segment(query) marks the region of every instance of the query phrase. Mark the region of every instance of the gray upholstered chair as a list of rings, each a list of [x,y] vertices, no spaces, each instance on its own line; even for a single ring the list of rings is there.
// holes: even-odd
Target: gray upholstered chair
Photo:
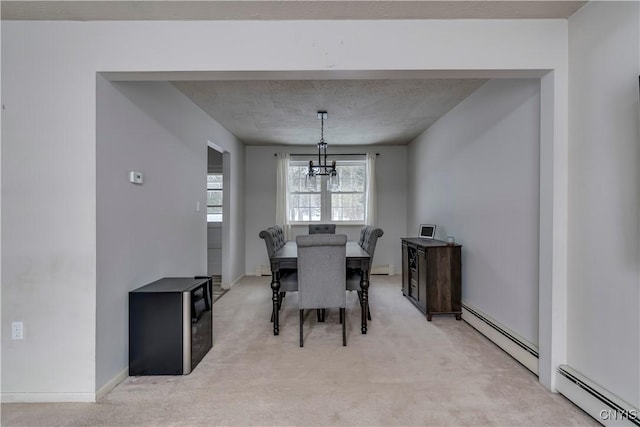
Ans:
[[[346,248],[347,236],[342,234],[337,235],[321,234],[296,236],[298,255],[298,295],[300,319],[300,347],[303,347],[303,335],[304,309],[313,309],[339,308],[343,334],[343,346],[346,346],[346,320],[345,316],[346,298],[346,278],[345,274],[346,268]]]
[[[259,234],[260,238],[264,239],[269,258],[279,249],[285,244],[284,232],[281,226],[275,225],[277,226],[270,227],[265,230],[262,230]]]
[[[264,239],[269,258],[286,243],[283,230],[281,227],[276,225],[260,232],[258,237]],[[294,292],[298,290],[298,279],[297,270],[293,269],[281,269],[279,274],[280,288],[278,299],[278,304],[280,308],[282,305],[282,301],[286,294],[286,292]],[[274,318],[274,314],[272,311],[271,320],[272,322]]]
[[[309,234],[335,234],[336,230],[336,224],[309,224]]]
[[[366,226],[366,225],[361,228],[360,233],[358,244],[362,247],[365,239],[365,234],[366,234],[369,229],[370,231],[371,226]]]
[[[382,236],[384,233],[382,229],[371,226],[363,226],[361,230],[359,244],[369,255],[371,259],[370,264],[371,268],[373,265],[374,254],[378,238]],[[348,269],[347,273],[346,282],[346,289],[352,291],[357,291],[358,297],[362,308],[362,297],[360,285],[361,274],[359,270]],[[369,307],[367,305],[367,314],[368,320],[371,320],[370,311]]]

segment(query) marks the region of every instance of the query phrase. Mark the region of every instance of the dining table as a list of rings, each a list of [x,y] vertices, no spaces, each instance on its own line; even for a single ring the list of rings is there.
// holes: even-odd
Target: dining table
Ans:
[[[280,283],[280,271],[285,269],[289,271],[297,269],[297,245],[295,241],[287,241],[281,248],[274,252],[270,259],[270,263],[272,275],[271,287],[272,291],[273,313],[273,331],[274,335],[279,335]],[[371,259],[370,255],[355,241],[347,241],[346,246],[346,264],[347,270],[352,269],[356,270],[360,272],[361,303],[361,334],[367,334],[367,319],[369,276]]]

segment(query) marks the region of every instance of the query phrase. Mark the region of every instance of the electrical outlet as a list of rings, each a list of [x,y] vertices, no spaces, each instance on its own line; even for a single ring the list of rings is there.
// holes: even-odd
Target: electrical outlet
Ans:
[[[12,322],[11,335],[11,339],[14,340],[22,340],[24,339],[23,330],[23,322],[19,321],[15,322]]]

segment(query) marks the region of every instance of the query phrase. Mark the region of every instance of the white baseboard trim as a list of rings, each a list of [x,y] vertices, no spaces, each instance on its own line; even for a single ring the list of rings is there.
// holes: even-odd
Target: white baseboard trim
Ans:
[[[2,403],[52,403],[85,402],[96,402],[96,393],[64,393],[48,392],[19,392],[15,393],[9,392],[3,392],[0,399]]]
[[[112,390],[125,379],[128,377],[129,368],[128,366],[120,372],[114,377],[97,390],[95,399],[98,400],[105,396],[109,392]]]
[[[224,288],[223,286],[223,289],[231,289],[231,287],[232,287],[240,281],[246,276],[244,275],[240,275],[240,276],[236,278],[233,282],[230,283],[228,288]]]
[[[462,319],[493,342],[519,362],[536,375],[538,375],[538,349],[533,345],[480,311],[464,302],[462,305]]]
[[[556,381],[556,387],[557,391],[590,415],[597,421],[606,426],[623,426],[636,427],[640,426],[640,414],[639,409],[624,401],[578,372],[566,365],[561,365],[558,369],[558,373]]]

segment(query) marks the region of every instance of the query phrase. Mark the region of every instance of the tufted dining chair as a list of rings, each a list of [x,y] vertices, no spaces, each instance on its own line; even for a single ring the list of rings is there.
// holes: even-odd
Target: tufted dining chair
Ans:
[[[370,270],[373,265],[373,259],[378,238],[382,236],[384,233],[382,229],[367,225],[361,228],[359,244],[369,255],[371,259],[370,262]],[[346,284],[346,289],[350,291],[357,291],[358,297],[362,308],[362,297],[360,283],[361,275],[360,270],[350,269],[347,271]],[[367,304],[367,312],[368,320],[371,320],[370,310]],[[368,273],[370,276],[370,271]]]
[[[303,333],[304,315],[304,309],[340,308],[340,320],[342,324],[343,346],[346,346],[346,320],[345,316],[346,298],[346,278],[345,274],[346,268],[346,248],[347,236],[342,234],[336,235],[324,234],[298,235],[296,239],[298,254],[298,296],[300,320],[300,347],[303,347],[304,337]]]
[[[270,257],[286,243],[282,227],[276,225],[263,230],[259,234],[260,238],[264,239],[269,259]],[[278,297],[278,304],[280,308],[282,305],[282,301],[286,294],[286,292],[293,292],[298,291],[298,277],[297,270],[293,269],[281,269],[279,278],[280,282],[280,289]],[[271,316],[271,322],[274,318],[274,312]]]
[[[281,226],[276,225],[263,230],[259,233],[259,237],[265,240],[266,247],[268,255],[270,259],[276,251],[282,247],[285,243],[284,233]]]

